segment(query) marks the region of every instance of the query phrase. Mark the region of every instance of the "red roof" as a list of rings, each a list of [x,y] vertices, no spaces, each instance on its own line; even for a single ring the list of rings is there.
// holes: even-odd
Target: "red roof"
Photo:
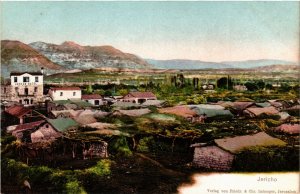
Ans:
[[[82,99],[84,100],[95,99],[102,99],[102,96],[98,94],[91,94],[87,95],[82,95]]]
[[[51,88],[49,89],[55,91],[62,90],[82,90],[78,87],[57,87],[55,88]]]
[[[151,92],[130,92],[130,93],[126,95],[127,97],[127,95],[138,98],[156,98],[156,96]]]
[[[290,134],[300,134],[300,125],[298,124],[290,125],[292,124],[282,124],[282,125],[276,128],[279,132],[280,131]]]
[[[33,128],[38,126],[44,122],[46,121],[44,120],[40,120],[42,121],[38,121],[29,123],[22,124],[17,126],[15,130],[22,130],[33,129]]]
[[[20,117],[32,111],[32,109],[25,107],[21,105],[18,105],[10,107],[4,111],[11,115],[16,117]]]
[[[175,107],[171,107],[163,108],[159,109],[159,113],[162,113],[173,114],[187,118],[198,116],[196,112],[190,109],[186,106],[173,106]]]
[[[271,106],[272,107],[257,108],[247,108],[246,110],[252,113],[257,116],[259,116],[259,115],[264,113],[270,115],[278,114],[279,113],[278,110],[275,109],[275,108]]]

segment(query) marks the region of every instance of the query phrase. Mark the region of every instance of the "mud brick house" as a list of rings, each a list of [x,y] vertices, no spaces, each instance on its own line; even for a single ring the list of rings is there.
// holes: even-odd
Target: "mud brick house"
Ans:
[[[155,95],[151,92],[131,92],[129,93],[123,97],[122,101],[127,102],[129,102],[141,104],[149,100],[155,100],[157,99]]]
[[[274,138],[263,132],[262,132],[252,135],[239,136],[231,138],[217,139],[211,144],[203,144],[201,143],[190,145],[195,148],[194,153],[193,161],[192,163],[194,167],[208,169],[218,171],[230,171],[233,167],[234,161],[239,153],[251,148],[258,147],[286,146],[286,143],[279,139]]]
[[[80,99],[68,99],[70,100],[66,100],[48,101],[46,104],[47,108],[47,112],[49,113],[52,111],[72,110],[88,109],[92,108],[93,105],[88,102],[84,101]]]
[[[82,99],[81,97],[82,100],[87,102],[93,105],[94,106],[100,106],[105,104],[104,101],[103,97],[101,95],[97,94],[91,94],[87,95],[82,95]]]
[[[15,106],[8,107],[4,112],[5,122],[1,124],[4,126],[7,126],[21,124],[25,123],[40,120],[44,118],[39,114],[38,114],[32,109],[28,107],[24,107],[23,105],[13,105]]]
[[[55,119],[47,119],[47,122],[51,125],[52,125],[53,128],[62,133],[64,133],[68,131],[76,130],[78,128],[79,124],[74,120],[70,118],[59,118]]]
[[[187,106],[173,106],[175,107],[170,107],[158,109],[158,112],[161,113],[173,114],[178,116],[183,117],[187,120],[191,122],[202,122],[203,120],[203,118],[197,114],[194,110],[192,110]]]
[[[284,124],[280,125],[281,126],[275,128],[274,131],[285,133],[291,135],[300,135],[300,124]]]
[[[271,106],[270,107],[258,108],[246,108],[248,109],[244,110],[244,114],[249,117],[257,117],[263,114],[268,115],[278,115],[279,112],[275,107]]]
[[[1,86],[1,100],[4,101],[10,101],[19,102],[19,103],[24,105],[29,106],[44,102],[43,93],[43,73],[42,71],[40,72],[11,72],[10,77],[10,83],[6,85]]]
[[[62,136],[63,135],[59,132],[51,125],[45,120],[40,120],[42,121],[39,121],[18,125],[14,131],[12,132],[12,136],[13,135],[22,142],[30,143],[43,142],[49,142],[53,141]]]

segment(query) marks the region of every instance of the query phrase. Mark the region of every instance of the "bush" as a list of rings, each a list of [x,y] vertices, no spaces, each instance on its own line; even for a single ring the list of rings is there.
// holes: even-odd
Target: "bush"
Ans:
[[[142,152],[148,152],[150,151],[149,146],[153,145],[155,143],[153,139],[153,137],[145,137],[141,139],[140,139],[139,143],[137,147],[137,151]]]
[[[129,147],[128,144],[126,137],[122,136],[123,137],[120,137],[115,140],[111,143],[112,146],[111,147],[113,152],[116,152],[118,156],[125,157],[127,157],[132,156],[132,152]]]
[[[66,192],[69,194],[86,194],[86,192],[80,185],[78,181],[79,180],[75,180],[73,181],[67,182],[66,187]]]
[[[98,161],[96,165],[90,168],[89,168],[85,170],[89,173],[92,173],[98,176],[102,176],[109,175],[111,173],[110,169],[111,165],[111,161],[108,159],[103,159],[99,161]]]

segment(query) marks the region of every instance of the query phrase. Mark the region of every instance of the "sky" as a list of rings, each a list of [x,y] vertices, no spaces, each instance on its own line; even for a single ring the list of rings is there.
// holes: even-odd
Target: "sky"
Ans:
[[[5,2],[1,1],[1,39],[18,40],[25,43],[29,43],[37,41],[59,44],[65,41],[73,41],[81,45],[110,45],[124,52],[132,53],[144,58],[159,59],[189,59],[216,62],[261,59],[278,59],[297,62],[299,57],[299,24],[300,2],[187,2],[138,2],[134,1],[128,2],[95,2],[91,1],[79,2]]]

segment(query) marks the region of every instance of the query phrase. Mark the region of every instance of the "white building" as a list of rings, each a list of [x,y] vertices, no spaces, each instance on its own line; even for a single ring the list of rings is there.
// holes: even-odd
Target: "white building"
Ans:
[[[98,94],[90,94],[88,95],[82,95],[82,100],[83,100],[90,103],[94,106],[97,106],[104,105],[104,101],[102,96]]]
[[[149,100],[157,100],[156,96],[151,92],[129,92],[128,94],[123,97],[122,101],[127,102],[138,103],[140,104],[145,102]]]
[[[15,101],[25,105],[32,105],[44,101],[43,96],[43,73],[41,72],[12,72],[10,75],[10,84],[2,86],[1,89],[1,100],[11,101]]]
[[[50,88],[50,89],[48,93],[50,97],[53,101],[61,100],[76,99],[81,99],[82,95],[81,93],[81,89],[78,87],[59,87],[57,88]]]

